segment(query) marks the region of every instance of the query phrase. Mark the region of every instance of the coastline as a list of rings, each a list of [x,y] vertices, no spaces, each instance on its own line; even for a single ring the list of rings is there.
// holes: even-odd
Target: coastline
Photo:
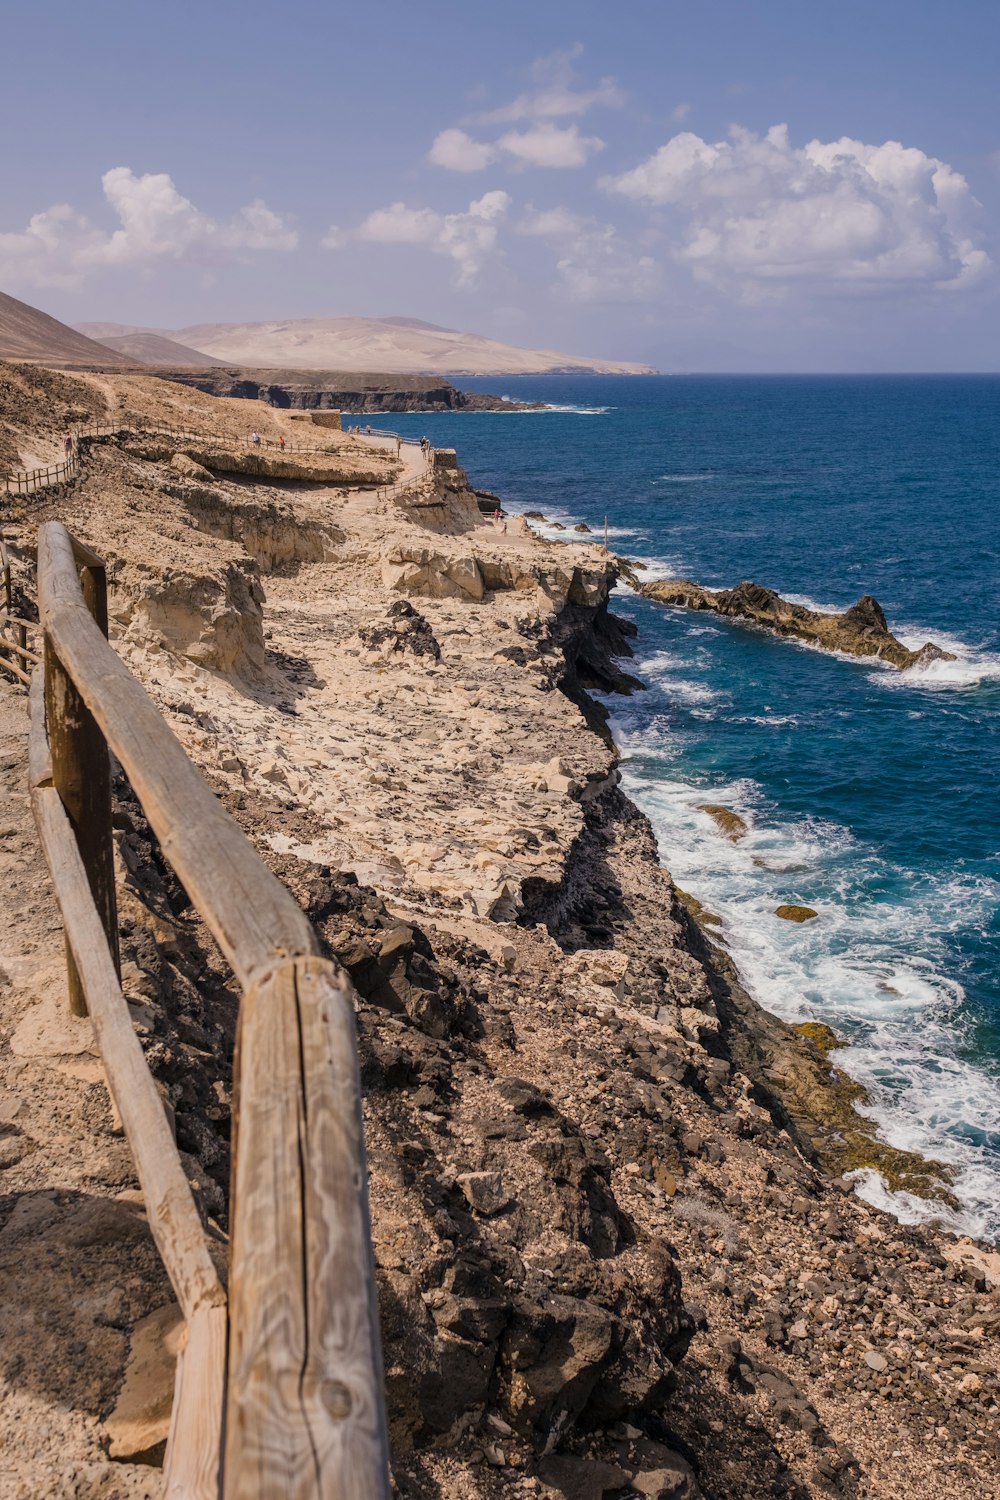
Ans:
[[[57,512],[108,556],[113,581],[112,635],[193,756],[348,969],[360,994],[358,1017],[395,1477],[401,1494],[434,1500],[495,1500],[514,1493],[739,1499],[754,1495],[955,1498],[998,1487],[996,1261],[930,1226],[905,1227],[856,1197],[837,1137],[851,1105],[825,1057],[828,1039],[772,1018],[746,992],[662,865],[649,819],[622,789],[602,696],[629,685],[629,639],[608,610],[615,566],[596,548],[492,529],[457,464],[435,475],[433,489],[380,502],[370,491],[312,484],[186,479],[159,451],[110,445],[90,455],[73,492],[9,516],[19,557],[28,557],[35,523]],[[233,996],[208,936],[167,882],[127,788],[118,786],[119,851],[129,894],[124,956],[145,1042],[177,1117],[202,1202],[225,1231]],[[50,1421],[51,1438],[30,1461],[65,1464],[64,1447],[99,1464],[101,1412],[114,1397],[124,1356],[111,1357],[98,1398],[81,1396],[72,1432],[49,1415],[46,1385],[31,1373],[49,1347],[13,1340],[25,1364],[14,1377],[21,1424]],[[15,1297],[30,1303],[33,1265],[59,1265],[61,1217],[6,1223]],[[24,1136],[43,1135],[44,1057],[8,1070]],[[125,1179],[111,1130],[88,1142],[87,1191],[111,1201]],[[143,1241],[144,1275],[129,1279],[128,1329],[170,1298]],[[74,1323],[71,1277],[51,1293],[54,1337]],[[37,1015],[24,977],[9,994],[11,1016],[31,1031]],[[138,1464],[115,1466],[130,1498],[149,1477]],[[115,1277],[136,1269],[139,1249],[115,1242]],[[36,1166],[14,1164],[11,1191],[37,1188]],[[32,941],[58,937],[51,913],[41,914]],[[11,730],[11,775],[17,774],[18,730]]]

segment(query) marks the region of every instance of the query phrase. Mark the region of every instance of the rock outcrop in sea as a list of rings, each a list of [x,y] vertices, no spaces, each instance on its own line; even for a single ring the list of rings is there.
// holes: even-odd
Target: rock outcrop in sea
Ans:
[[[955,660],[954,655],[929,641],[917,650],[909,650],[889,631],[886,618],[876,598],[864,594],[852,607],[840,614],[823,613],[791,602],[770,589],[745,579],[733,588],[714,591],[687,580],[658,580],[650,582],[636,581],[637,590],[646,597],[663,604],[711,612],[753,624],[783,636],[800,639],[822,648],[862,657],[874,657],[903,670],[941,660]]]

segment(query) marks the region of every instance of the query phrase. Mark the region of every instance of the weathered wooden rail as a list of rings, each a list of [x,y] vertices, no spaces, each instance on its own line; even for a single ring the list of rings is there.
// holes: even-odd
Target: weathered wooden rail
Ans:
[[[31,669],[38,663],[38,655],[28,646],[29,632],[34,632],[37,627],[34,623],[14,613],[13,601],[14,595],[11,562],[5,542],[0,535],[0,668],[24,686],[29,686]]]
[[[165,1464],[165,1495],[177,1500],[389,1500],[389,1479],[354,1019],[354,993],[341,968],[321,956],[312,926],[211,792],[148,696],[106,640],[106,585],[102,562],[55,521],[39,529],[38,573],[43,660],[31,687],[30,786],[35,819],[63,917],[70,963],[71,1003],[91,1016],[110,1088],[127,1133],[155,1240],[186,1320],[186,1341],[179,1361]],[[228,1293],[217,1273],[164,1110],[131,1022],[119,981],[108,750],[118,758],[168,859],[231,966],[242,991],[235,1067]]]

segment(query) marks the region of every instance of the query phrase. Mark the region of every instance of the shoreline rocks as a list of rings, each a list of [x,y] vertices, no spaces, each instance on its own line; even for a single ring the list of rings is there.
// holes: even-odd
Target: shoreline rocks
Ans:
[[[954,660],[955,656],[929,641],[917,650],[908,649],[889,631],[884,613],[874,596],[865,595],[840,615],[812,610],[784,599],[773,590],[746,579],[733,588],[714,591],[688,580],[659,580],[647,583],[636,580],[635,585],[643,597],[671,606],[714,612],[720,616],[752,623],[781,636],[801,639],[824,649],[861,657],[877,658],[903,671],[939,660]]]

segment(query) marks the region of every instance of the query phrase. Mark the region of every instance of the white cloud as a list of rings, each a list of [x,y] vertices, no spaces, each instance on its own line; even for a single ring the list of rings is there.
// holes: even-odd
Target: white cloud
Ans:
[[[94,226],[68,204],[57,205],[32,217],[24,232],[0,234],[0,273],[8,283],[32,286],[75,285],[92,269],[110,266],[147,266],[163,259],[219,260],[243,251],[292,250],[298,243],[297,233],[259,199],[246,206],[227,222],[220,222],[203,213],[179,193],[168,174],[137,175],[124,166],[106,172],[101,180],[105,197],[121,226],[109,233]]]
[[[604,149],[604,142],[599,137],[582,137],[576,124],[563,127],[548,121],[540,121],[521,131],[509,131],[493,143],[476,141],[461,129],[454,128],[443,131],[434,139],[428,158],[433,164],[453,171],[464,172],[478,171],[506,156],[518,166],[544,168],[576,168],[584,165],[593,153]]]
[[[675,253],[701,278],[733,286],[745,294],[795,283],[819,289],[833,285],[961,288],[982,276],[991,265],[974,229],[977,205],[964,177],[942,161],[892,141],[876,147],[848,138],[794,149],[782,124],[760,137],[734,126],[728,141],[711,144],[689,131],[677,134],[644,163],[601,184],[612,191],[656,207],[674,207],[687,217],[686,234]]]
[[[509,132],[500,138],[496,145],[525,165],[548,168],[575,168],[584,165],[591,153],[604,149],[604,142],[596,137],[582,137],[576,124],[563,128],[548,122],[542,122],[520,132]]]
[[[555,122],[566,117],[581,116],[596,106],[619,107],[625,98],[614,79],[604,78],[593,88],[580,88],[575,85],[573,64],[583,49],[579,45],[536,61],[531,71],[538,86],[506,105],[475,117],[480,125],[527,123],[525,129],[508,131],[494,142],[475,139],[462,129],[453,127],[438,133],[427,156],[432,164],[457,172],[479,171],[506,157],[516,165],[546,168],[575,168],[583,166],[592,154],[604,148],[604,142],[597,136],[582,137],[578,124],[560,125]]]
[[[431,163],[449,170],[461,172],[478,171],[483,169],[496,159],[496,148],[488,143],[476,141],[460,128],[450,128],[439,133],[432,144],[428,157]]]
[[[604,77],[592,88],[576,87],[573,64],[584,50],[579,43],[570,48],[536,60],[531,70],[538,87],[521,94],[509,104],[479,115],[479,123],[500,124],[526,119],[537,120],[583,115],[595,107],[619,108],[625,103],[625,96],[613,77]]]
[[[474,283],[483,262],[495,249],[500,224],[506,216],[511,200],[503,190],[493,190],[472,201],[465,211],[447,214],[428,208],[410,208],[400,201],[370,213],[357,230],[357,238],[366,241],[387,244],[406,244],[419,245],[454,260],[457,270],[457,285],[464,286]]]
[[[556,269],[564,290],[574,301],[611,304],[646,301],[655,296],[659,285],[659,268],[653,256],[637,253],[619,234],[615,227],[591,217],[579,215],[564,206],[541,210],[529,208],[515,228],[519,234],[544,240],[556,254]]]

